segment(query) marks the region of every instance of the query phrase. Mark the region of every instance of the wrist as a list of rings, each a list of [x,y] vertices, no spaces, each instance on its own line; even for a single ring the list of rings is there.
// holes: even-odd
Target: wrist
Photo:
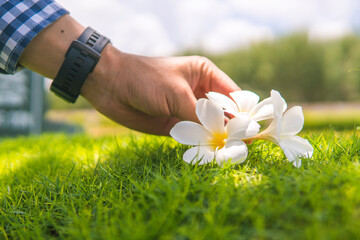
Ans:
[[[65,59],[61,66],[59,71],[54,79],[50,89],[53,92],[64,100],[73,103],[75,103],[81,91],[81,88],[89,74],[93,71],[99,60],[104,47],[109,43],[109,39],[95,31],[95,30],[89,27],[80,35],[80,37],[72,42],[65,55]]]
[[[101,103],[107,99],[108,99],[109,95],[113,90],[116,83],[115,79],[119,77],[118,69],[120,66],[118,63],[120,58],[121,52],[112,45],[108,44],[103,50],[101,54],[101,58],[99,60],[92,73],[89,74],[81,88],[80,94],[96,107],[98,105],[108,104],[106,103]]]
[[[84,30],[85,28],[68,15],[64,15],[51,25],[38,34],[29,44],[24,50],[19,60],[19,64],[27,68],[39,73],[44,76],[53,79],[58,72],[65,58],[65,54],[67,51],[73,40],[78,38]]]

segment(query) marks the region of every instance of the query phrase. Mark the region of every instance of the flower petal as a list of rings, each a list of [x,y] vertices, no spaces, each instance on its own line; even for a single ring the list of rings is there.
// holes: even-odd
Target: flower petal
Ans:
[[[230,93],[230,95],[234,100],[237,105],[240,112],[250,112],[253,107],[258,103],[260,98],[259,97],[258,95],[252,92],[244,90],[240,91],[237,91]]]
[[[223,133],[224,131],[224,113],[223,109],[219,105],[212,101],[207,99],[199,99],[196,105],[196,113],[199,120],[205,128],[211,132],[212,133]]]
[[[271,90],[271,98],[273,103],[274,109],[274,115],[277,116],[281,116],[283,114],[287,107],[287,105],[285,101],[282,97],[279,92],[275,90]]]
[[[201,147],[196,146],[196,147],[191,148],[186,151],[183,156],[183,160],[188,163],[190,164],[194,164],[198,163],[200,165],[206,164],[210,162],[214,159],[214,152],[210,147],[204,146],[199,146]]]
[[[274,116],[273,120],[272,121],[268,127],[263,131],[256,135],[255,138],[266,140],[270,141],[278,145],[279,145],[280,135],[281,126],[282,118],[281,116]]]
[[[251,116],[249,112],[237,112],[233,114],[235,118],[236,117],[241,118],[246,118],[251,119]]]
[[[268,98],[262,101],[253,108],[250,113],[252,115],[252,119],[256,121],[260,121],[268,119],[273,118],[274,114],[274,109],[273,105],[272,100],[271,98]]]
[[[303,127],[304,123],[304,118],[302,110],[303,109],[299,106],[295,106],[290,109],[283,115],[280,135],[294,135],[300,132]]]
[[[313,154],[313,148],[309,142],[307,142],[309,141],[298,136],[281,136],[281,138],[279,144],[288,160],[293,163],[296,167],[300,167],[301,163],[301,161],[300,157],[302,157],[311,158]]]
[[[180,122],[179,122],[172,128],[170,132],[170,136],[172,137],[178,142],[182,144],[189,145],[199,145],[206,144],[208,139],[211,138],[211,134],[201,125],[197,123],[188,121],[182,121]]]
[[[260,126],[257,122],[247,117],[236,117],[232,119],[227,123],[226,128],[228,135],[228,139],[246,139],[254,136],[259,132]]]
[[[226,143],[224,147],[216,152],[216,158],[215,158],[218,164],[221,165],[231,159],[231,163],[238,164],[238,163],[242,163],[247,157],[248,153],[248,149],[246,145],[243,141],[239,140],[231,140]]]
[[[231,113],[237,112],[238,110],[237,106],[233,100],[226,96],[222,94],[215,92],[210,92],[205,95],[209,98],[207,99],[209,99],[220,105],[223,108]]]

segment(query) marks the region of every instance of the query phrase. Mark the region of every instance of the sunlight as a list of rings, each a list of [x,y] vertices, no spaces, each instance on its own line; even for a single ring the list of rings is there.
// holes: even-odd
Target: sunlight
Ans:
[[[214,178],[213,184],[216,184],[225,180],[225,182],[229,182],[235,186],[236,187],[244,187],[257,186],[261,184],[265,179],[265,178],[262,174],[258,173],[256,169],[250,169],[250,168],[246,170],[248,171],[232,169],[228,169],[223,172]]]
[[[0,176],[10,173],[21,167],[25,164],[28,163],[32,156],[30,153],[9,152],[7,153],[2,153],[0,156]]]
[[[0,178],[5,179],[7,175],[17,175],[21,176],[30,171],[36,172],[56,168],[62,168],[75,163],[82,168],[94,168],[100,160],[107,159],[103,156],[107,147],[114,147],[113,144],[99,145],[94,141],[85,145],[81,142],[70,146],[64,145],[68,136],[60,135],[53,139],[51,142],[46,139],[48,136],[44,135],[44,141],[39,141],[34,138],[28,138],[23,143],[21,138],[10,139],[3,141],[0,150]],[[16,146],[15,142],[21,142]]]

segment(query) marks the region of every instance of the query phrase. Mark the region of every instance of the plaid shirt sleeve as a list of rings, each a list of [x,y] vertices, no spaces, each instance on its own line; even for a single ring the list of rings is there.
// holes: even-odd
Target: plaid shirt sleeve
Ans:
[[[53,0],[0,0],[0,73],[8,73],[12,74],[16,72],[19,59],[24,49],[29,43],[38,33],[68,12]]]

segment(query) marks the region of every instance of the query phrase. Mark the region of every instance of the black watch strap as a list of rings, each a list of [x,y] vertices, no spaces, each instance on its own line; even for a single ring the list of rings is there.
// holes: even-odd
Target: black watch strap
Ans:
[[[79,41],[86,44],[88,46],[92,48],[99,53],[100,53],[109,41],[109,39],[105,37],[98,33],[90,27],[88,27],[81,35],[78,39],[78,41]]]
[[[68,50],[65,56],[65,59],[61,67],[50,88],[53,92],[67,101],[73,103],[76,101],[80,93],[80,90],[88,75],[88,74],[92,72],[101,56],[101,52],[109,41],[109,39],[96,32],[93,28],[88,27],[81,35],[78,39],[73,41]]]

